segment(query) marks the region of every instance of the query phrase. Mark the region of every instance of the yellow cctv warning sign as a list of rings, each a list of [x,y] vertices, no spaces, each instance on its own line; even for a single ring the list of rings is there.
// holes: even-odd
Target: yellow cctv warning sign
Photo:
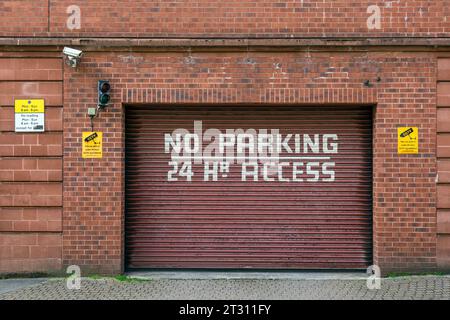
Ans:
[[[102,158],[102,132],[83,132],[82,135],[82,158]]]
[[[416,127],[399,127],[398,130],[398,154],[418,154],[418,145],[419,135],[418,128]]]

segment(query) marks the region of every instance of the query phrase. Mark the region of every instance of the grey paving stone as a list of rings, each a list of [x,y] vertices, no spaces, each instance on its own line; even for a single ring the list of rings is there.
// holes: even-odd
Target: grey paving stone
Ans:
[[[184,299],[188,300],[197,299],[201,300],[208,299],[238,300],[243,299],[255,300],[264,299],[282,300],[325,299],[406,299],[450,299],[450,276],[423,276],[388,279],[383,279],[380,290],[368,290],[365,279],[303,279],[299,280],[287,279],[270,280],[256,279],[205,279],[201,280],[161,279],[145,281],[120,282],[112,278],[104,279],[82,279],[80,290],[68,290],[64,279],[51,279],[35,285],[0,294],[0,300],[10,299],[14,300],[35,299],[75,300],[82,299],[108,300],[127,299],[173,300]]]
[[[22,278],[18,279],[8,279],[0,280],[0,294],[17,290],[21,288],[27,287],[45,282],[48,279],[44,278]]]

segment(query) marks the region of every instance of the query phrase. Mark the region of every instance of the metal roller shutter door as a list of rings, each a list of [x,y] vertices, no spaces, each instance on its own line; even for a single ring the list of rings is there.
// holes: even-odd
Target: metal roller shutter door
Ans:
[[[140,106],[127,108],[126,115],[126,263],[129,268],[266,268],[277,269],[364,268],[371,264],[372,240],[372,117],[370,107],[357,107],[205,106]],[[273,157],[263,160],[255,145],[256,157],[244,162],[252,162],[252,166],[246,167],[244,182],[242,163],[230,164],[228,172],[226,165],[217,164],[218,181],[211,181],[214,175],[208,175],[208,181],[204,181],[204,163],[193,164],[191,182],[179,170],[185,161],[179,160],[175,181],[168,181],[168,172],[174,168],[172,154],[166,151],[165,134],[171,134],[173,143],[184,142],[185,136],[176,141],[175,129],[184,128],[194,134],[194,121],[202,120],[202,131],[215,128],[226,134],[226,129],[255,129],[257,133],[279,132],[280,138],[274,135],[274,140],[281,144],[279,157],[283,159],[280,177],[278,163],[269,163],[264,177],[264,162]],[[269,150],[262,134],[261,139],[255,136],[254,144],[261,142],[261,151]],[[305,150],[305,134],[313,144]],[[212,170],[215,159],[205,159]],[[220,136],[224,144],[234,139]],[[280,143],[291,133],[291,138],[286,141],[287,146]],[[195,148],[195,141],[191,139],[190,148]],[[167,142],[171,153],[174,146]],[[241,151],[248,151],[243,143]],[[235,132],[235,145],[239,135]],[[250,142],[250,138],[239,141]],[[330,171],[334,171],[334,180]],[[328,167],[323,167],[325,160]]]

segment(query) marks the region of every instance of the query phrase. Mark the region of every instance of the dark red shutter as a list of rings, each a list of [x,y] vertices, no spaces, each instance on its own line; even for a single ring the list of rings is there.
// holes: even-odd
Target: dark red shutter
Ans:
[[[372,240],[372,123],[371,108],[364,107],[238,106],[141,106],[127,108],[126,117],[126,263],[129,268],[272,268],[277,269],[364,268],[371,264]],[[193,133],[195,120],[203,121],[203,130],[216,127],[225,133],[225,129],[280,129],[280,134],[339,134],[339,153],[330,155],[335,164],[335,182],[288,182],[240,181],[241,165],[232,165],[230,174],[216,182],[203,182],[203,165],[194,165],[192,182],[181,181],[167,182],[170,155],[164,152],[164,134],[183,127]]]

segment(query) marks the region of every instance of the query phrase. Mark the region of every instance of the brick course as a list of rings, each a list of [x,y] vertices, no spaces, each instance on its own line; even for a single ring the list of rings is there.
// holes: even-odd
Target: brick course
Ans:
[[[62,209],[54,207],[44,208],[4,207],[0,209],[0,231],[7,232],[62,232]]]

